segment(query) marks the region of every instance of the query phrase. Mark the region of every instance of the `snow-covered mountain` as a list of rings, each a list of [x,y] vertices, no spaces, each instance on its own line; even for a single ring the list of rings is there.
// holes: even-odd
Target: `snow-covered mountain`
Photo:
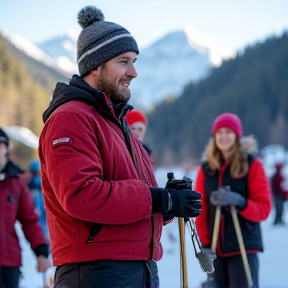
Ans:
[[[0,30],[0,36],[4,37],[7,41],[8,41],[17,49],[21,51],[27,55],[29,57],[47,66],[58,70],[62,70],[59,66],[57,62],[54,58],[45,53],[37,46],[33,43],[27,39],[19,35],[14,35],[4,30]]]
[[[191,26],[186,26],[184,30],[180,30],[172,32],[160,39],[150,46],[140,52],[136,65],[138,75],[136,79],[132,81],[131,88],[133,97],[132,101],[137,105],[147,108],[152,105],[160,102],[168,96],[179,96],[185,85],[191,82],[196,83],[207,76],[213,67],[220,66],[223,60],[235,57],[236,52],[223,47],[205,35],[201,33]]]
[[[78,33],[74,31],[70,31],[67,35],[59,36],[37,44],[38,47],[45,53],[55,60],[59,64],[60,68],[68,72],[74,73],[78,73],[78,69],[76,63],[77,48],[77,43]]]
[[[28,71],[29,71],[29,77],[33,82],[38,84],[51,93],[53,91],[55,83],[60,81],[61,82],[67,83],[71,74],[64,70],[60,68],[57,62],[51,57],[46,54],[38,47],[33,43],[27,39],[21,36],[12,34],[6,30],[0,29],[0,42],[4,44],[6,48],[9,52],[12,57],[15,57],[16,61]]]
[[[180,95],[185,85],[191,82],[196,83],[207,76],[213,67],[217,67],[221,65],[222,61],[236,56],[236,52],[221,45],[216,42],[210,37],[201,33],[191,26],[186,26],[184,29],[170,32],[148,47],[141,49],[135,66],[138,74],[137,78],[132,81],[130,86],[132,94],[131,102],[136,108],[145,110],[171,96],[176,97]],[[70,32],[66,35],[57,37],[35,45],[23,37],[1,32],[14,45],[30,57],[46,65],[71,74],[78,72],[76,61],[76,47],[78,32]]]
[[[174,31],[169,33],[148,47],[141,49],[137,61],[135,65],[139,76],[131,82],[132,103],[136,107],[146,109],[162,101],[168,96],[179,96],[184,86],[190,82],[196,83],[201,79],[207,76],[213,67],[217,67],[221,65],[222,61],[236,56],[236,51],[223,46],[216,42],[210,37],[201,33],[191,26],[187,26],[182,30]],[[76,37],[70,33],[67,36],[57,37],[39,44],[38,45],[45,53],[58,62],[62,69],[73,71],[77,71],[76,60]]]

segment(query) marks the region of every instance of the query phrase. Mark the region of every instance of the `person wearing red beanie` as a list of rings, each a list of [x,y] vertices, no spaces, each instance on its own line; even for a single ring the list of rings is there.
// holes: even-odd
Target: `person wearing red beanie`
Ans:
[[[133,110],[129,112],[125,118],[131,130],[138,139],[143,143],[143,142],[147,127],[147,120],[145,116],[140,111],[136,110]]]
[[[248,288],[248,284],[231,214],[231,205],[236,207],[246,253],[254,287],[258,287],[258,274],[259,268],[257,252],[263,251],[260,223],[268,217],[271,209],[270,188],[261,162],[252,154],[256,149],[256,140],[252,137],[243,137],[241,121],[237,115],[230,113],[225,113],[218,116],[214,121],[212,127],[212,138],[204,153],[205,157],[197,173],[195,190],[202,193],[202,208],[201,215],[197,218],[196,223],[203,250],[209,253],[216,252],[218,258],[214,260],[215,271],[208,279],[213,277],[216,287]],[[216,249],[212,242],[215,219],[216,207],[221,207],[220,227],[216,242]]]
[[[234,114],[230,113],[224,113],[217,117],[214,122],[212,128],[212,135],[214,135],[219,128],[223,128],[223,127],[231,129],[236,135],[238,139],[242,137],[242,125],[240,120],[238,116]]]

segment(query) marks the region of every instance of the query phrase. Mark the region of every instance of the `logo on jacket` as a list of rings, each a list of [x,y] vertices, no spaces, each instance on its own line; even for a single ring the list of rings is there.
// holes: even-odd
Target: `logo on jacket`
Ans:
[[[53,149],[58,147],[61,146],[69,144],[73,143],[72,142],[71,138],[67,137],[63,137],[52,141]]]

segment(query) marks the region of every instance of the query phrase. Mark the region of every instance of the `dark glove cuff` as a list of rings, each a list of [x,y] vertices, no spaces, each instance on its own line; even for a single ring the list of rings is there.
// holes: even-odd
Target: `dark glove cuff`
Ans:
[[[168,205],[169,201],[168,192],[166,189],[160,188],[150,188],[151,195],[152,199],[152,213],[163,213],[167,211],[168,209]]]
[[[34,251],[37,257],[40,255],[42,255],[46,257],[47,258],[48,258],[49,252],[49,246],[46,244],[41,244],[35,248]]]
[[[239,202],[237,206],[236,207],[240,210],[244,210],[247,206],[247,198],[246,200],[243,196],[243,199],[242,197],[240,201],[239,199]]]

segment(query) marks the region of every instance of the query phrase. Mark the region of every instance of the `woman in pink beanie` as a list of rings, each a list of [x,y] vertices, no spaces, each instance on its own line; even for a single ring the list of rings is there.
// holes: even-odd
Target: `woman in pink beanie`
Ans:
[[[252,153],[257,151],[254,137],[242,137],[242,125],[238,116],[231,113],[224,113],[216,118],[212,126],[212,138],[204,152],[205,158],[197,174],[195,190],[202,193],[202,208],[201,215],[197,218],[196,223],[203,248],[207,255],[213,255],[211,248],[214,225],[216,206],[221,207],[220,225],[216,247],[217,259],[214,260],[215,271],[212,276],[216,288],[246,288],[248,285],[243,263],[230,209],[232,205],[236,207],[239,221],[254,288],[259,286],[258,275],[259,266],[257,253],[263,251],[260,226],[260,222],[267,218],[271,210],[270,189],[262,164]]]

